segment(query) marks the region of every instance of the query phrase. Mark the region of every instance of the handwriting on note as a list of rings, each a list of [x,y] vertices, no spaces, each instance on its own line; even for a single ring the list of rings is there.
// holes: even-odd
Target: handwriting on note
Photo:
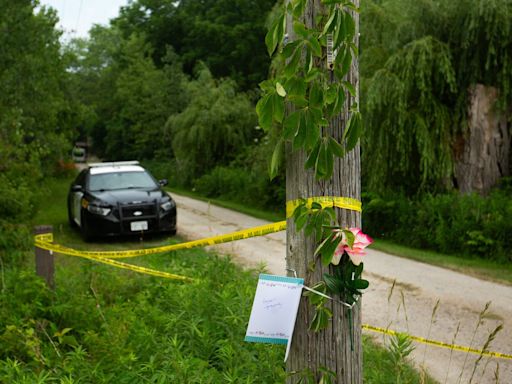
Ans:
[[[251,313],[245,339],[246,341],[276,343],[286,344],[292,335],[297,311],[302,289],[303,279],[285,277],[261,274],[258,283]]]

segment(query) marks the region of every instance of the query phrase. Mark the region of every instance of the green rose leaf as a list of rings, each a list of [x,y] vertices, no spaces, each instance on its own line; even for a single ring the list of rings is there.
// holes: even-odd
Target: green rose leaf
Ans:
[[[369,281],[364,279],[355,279],[357,280],[353,280],[351,286],[354,288],[359,290],[368,288],[369,284]]]

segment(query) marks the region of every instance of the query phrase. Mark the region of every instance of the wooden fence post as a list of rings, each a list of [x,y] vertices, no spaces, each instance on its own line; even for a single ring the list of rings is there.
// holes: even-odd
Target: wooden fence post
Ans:
[[[54,275],[54,259],[53,252],[46,250],[40,248],[36,246],[35,249],[35,258],[36,274],[44,278],[47,284],[51,289],[55,288]],[[53,232],[53,227],[50,225],[45,225],[41,226],[36,226],[34,230],[34,234],[45,234]]]

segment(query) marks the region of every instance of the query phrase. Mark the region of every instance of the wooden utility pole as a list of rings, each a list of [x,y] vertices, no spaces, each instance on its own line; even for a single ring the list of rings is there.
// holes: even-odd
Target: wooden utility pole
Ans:
[[[337,377],[332,382],[340,384],[362,384],[361,300],[350,310],[338,303],[329,303],[333,316],[329,328],[318,332],[310,331],[309,326],[314,316],[314,308],[309,304],[308,299],[303,297],[299,309],[290,354],[287,363],[287,373],[302,372],[307,369],[315,373],[317,382],[320,376],[319,367],[334,371]],[[361,200],[360,173],[360,149],[359,144],[341,159],[336,157],[333,176],[329,181],[317,181],[312,170],[306,171],[304,167],[306,156],[302,150],[293,152],[289,144],[287,148],[286,161],[286,201],[317,196],[342,196]],[[293,218],[287,220],[287,268],[296,271],[298,277],[304,277],[306,286],[311,286],[322,280],[322,275],[330,270],[317,259],[315,263],[316,267],[312,272],[309,265],[315,260],[314,253],[317,244],[312,236],[306,237],[303,231],[296,232]],[[340,141],[350,115],[348,110],[352,104],[359,101],[347,95],[346,102],[342,113],[331,121],[328,129],[333,137]],[[336,208],[337,222],[343,227],[361,227],[361,216],[360,212]],[[304,19],[306,25],[311,27],[315,16],[323,10],[320,0],[312,0],[307,3]],[[354,59],[346,80],[353,84],[355,88],[359,88],[358,62]],[[289,376],[287,383],[296,383],[300,378],[300,374]],[[356,45],[358,41],[359,20],[358,15],[354,14],[356,26]],[[289,25],[287,30],[291,40],[293,40],[292,30]],[[352,322],[348,312],[352,310]],[[325,67],[325,62],[316,64]],[[354,4],[360,5],[358,0]]]

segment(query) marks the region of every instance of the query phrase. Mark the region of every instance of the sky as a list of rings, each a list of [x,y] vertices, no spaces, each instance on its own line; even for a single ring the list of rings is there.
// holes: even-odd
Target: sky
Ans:
[[[120,7],[127,4],[129,0],[40,0],[40,4],[50,6],[57,10],[60,21],[59,26],[64,32],[64,39],[76,37],[87,37],[89,29],[95,24],[100,24],[107,25],[109,20],[117,16],[119,12]]]

